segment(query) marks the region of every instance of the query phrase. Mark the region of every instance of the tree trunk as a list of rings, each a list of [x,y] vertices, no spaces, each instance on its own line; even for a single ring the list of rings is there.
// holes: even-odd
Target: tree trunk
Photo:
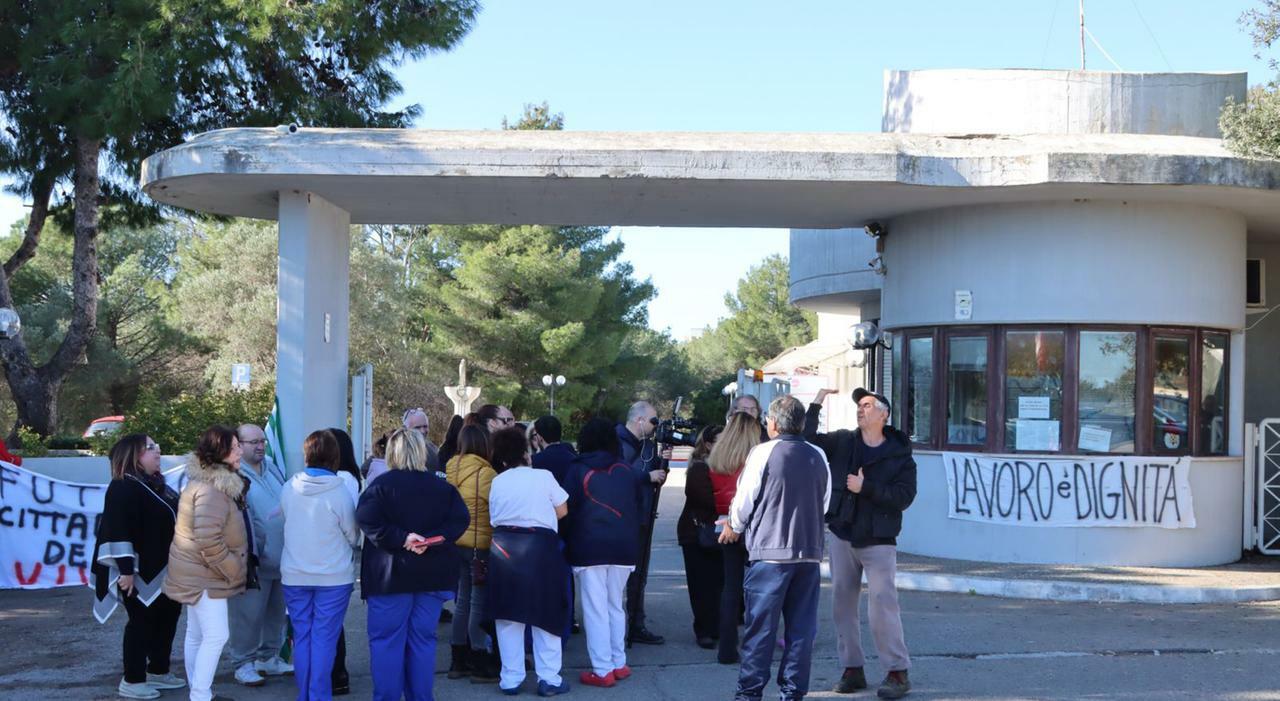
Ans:
[[[74,196],[74,240],[72,266],[73,307],[69,327],[52,358],[40,368],[34,368],[22,336],[0,342],[0,357],[17,411],[17,426],[25,426],[43,435],[52,435],[57,429],[57,397],[63,381],[85,353],[96,332],[98,296],[100,283],[96,244],[98,231],[100,186],[98,169],[101,139],[77,137],[75,143]],[[14,307],[8,277],[4,274],[0,287],[0,305]]]

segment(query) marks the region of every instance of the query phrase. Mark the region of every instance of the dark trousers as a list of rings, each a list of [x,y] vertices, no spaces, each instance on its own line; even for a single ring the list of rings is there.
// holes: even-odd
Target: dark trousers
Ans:
[[[741,541],[722,546],[723,584],[719,605],[719,642],[718,659],[723,662],[730,662],[738,659],[738,625],[743,612],[743,586],[747,554],[745,547]]]
[[[170,673],[170,658],[178,620],[182,609],[181,605],[161,593],[149,606],[144,605],[135,592],[124,598],[123,602],[128,616],[123,638],[123,661],[125,681],[131,683],[146,683],[148,673],[159,675]]]
[[[331,676],[331,685],[334,687],[341,687],[349,685],[349,674],[345,665],[346,657],[345,626],[339,632],[336,651]]]
[[[635,568],[628,579],[626,587],[626,611],[628,619],[628,631],[637,627],[643,627],[645,623],[645,613],[644,602],[653,536],[653,522],[641,527],[639,551]]]
[[[735,701],[752,701],[760,699],[770,674],[780,615],[783,620],[783,635],[784,647],[778,673],[779,698],[784,700],[804,698],[809,688],[811,658],[817,630],[817,613],[820,585],[819,563],[813,562],[776,564],[757,561],[748,566],[744,580],[746,616],[739,678]]]
[[[716,638],[720,636],[719,615],[721,592],[724,581],[724,566],[720,547],[706,548],[694,544],[682,546],[688,594],[693,618],[693,630],[696,638]]]

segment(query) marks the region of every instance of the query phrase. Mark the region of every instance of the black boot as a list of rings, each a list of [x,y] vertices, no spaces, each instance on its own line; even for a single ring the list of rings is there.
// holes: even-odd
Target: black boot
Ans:
[[[479,650],[470,650],[470,656],[471,682],[475,684],[488,683],[497,683],[499,679],[500,665],[497,654]]]
[[[447,674],[447,678],[452,679],[458,679],[470,675],[469,654],[469,649],[467,645],[451,645],[451,663]]]

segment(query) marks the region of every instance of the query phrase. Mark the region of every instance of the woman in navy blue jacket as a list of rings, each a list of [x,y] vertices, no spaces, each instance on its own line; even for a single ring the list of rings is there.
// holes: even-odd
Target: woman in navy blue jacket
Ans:
[[[583,607],[587,645],[593,670],[581,673],[580,680],[585,685],[608,687],[631,675],[625,652],[626,616],[623,606],[623,596],[628,576],[635,566],[639,547],[640,516],[646,484],[637,479],[636,472],[618,458],[617,438],[611,422],[597,418],[588,422],[579,433],[579,458],[570,466],[564,487],[569,495],[569,512],[564,525],[567,559],[575,574]]]
[[[386,461],[390,470],[371,483],[360,497],[355,516],[366,537],[361,560],[361,594],[368,604],[368,633],[374,689],[375,701],[431,701],[435,662],[436,628],[443,603],[454,597],[461,559],[453,542],[465,532],[471,517],[457,490],[433,473],[425,471],[426,443],[419,431],[399,429],[388,440]]]

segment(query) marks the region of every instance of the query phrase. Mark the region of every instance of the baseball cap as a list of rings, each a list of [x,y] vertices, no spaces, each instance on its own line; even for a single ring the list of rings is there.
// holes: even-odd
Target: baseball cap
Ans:
[[[869,396],[875,398],[886,406],[887,409],[891,411],[891,404],[887,398],[881,394],[872,392],[860,387],[854,390],[852,394],[853,401],[857,404],[862,399]]]

